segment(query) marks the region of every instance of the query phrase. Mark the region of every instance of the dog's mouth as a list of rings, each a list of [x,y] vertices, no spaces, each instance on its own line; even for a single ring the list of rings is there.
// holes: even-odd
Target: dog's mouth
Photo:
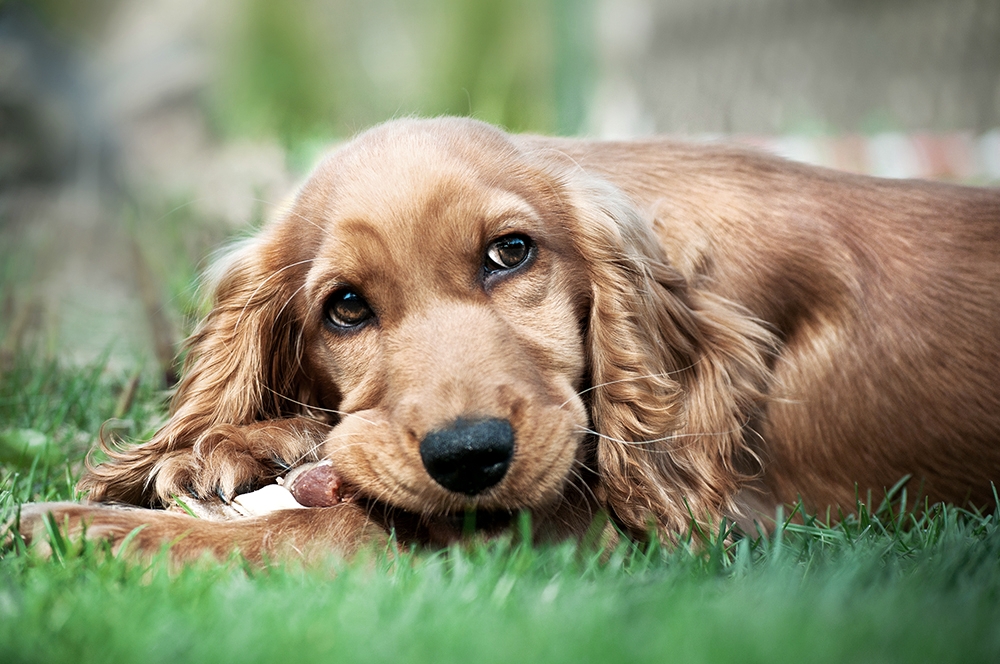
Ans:
[[[282,483],[300,505],[307,507],[328,507],[343,503],[354,503],[363,508],[370,518],[395,534],[401,542],[437,545],[447,545],[470,536],[493,537],[508,531],[517,520],[521,510],[470,508],[456,511],[433,514],[416,513],[369,496],[362,490],[344,481],[338,476],[329,460],[299,466],[287,474]]]

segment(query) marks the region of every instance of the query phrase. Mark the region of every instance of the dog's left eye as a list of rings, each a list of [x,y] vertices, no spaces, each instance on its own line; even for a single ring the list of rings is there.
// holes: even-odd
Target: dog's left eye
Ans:
[[[489,245],[486,256],[488,270],[508,270],[518,266],[526,260],[530,253],[531,247],[531,240],[524,235],[516,234],[498,239]]]
[[[352,328],[358,326],[372,318],[374,314],[365,299],[355,290],[348,288],[341,288],[336,291],[327,299],[325,309],[327,318],[335,325],[342,328]]]

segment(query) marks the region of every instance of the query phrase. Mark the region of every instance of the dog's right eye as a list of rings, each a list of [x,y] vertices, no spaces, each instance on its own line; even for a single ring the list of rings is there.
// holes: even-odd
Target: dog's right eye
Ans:
[[[341,288],[336,291],[327,299],[325,307],[326,318],[334,325],[343,328],[354,328],[364,323],[373,317],[373,311],[363,297],[355,290],[348,288]]]
[[[525,262],[530,255],[532,247],[531,240],[526,236],[519,234],[513,234],[501,238],[491,243],[487,250],[486,259],[486,268],[491,271],[500,271],[513,269]]]

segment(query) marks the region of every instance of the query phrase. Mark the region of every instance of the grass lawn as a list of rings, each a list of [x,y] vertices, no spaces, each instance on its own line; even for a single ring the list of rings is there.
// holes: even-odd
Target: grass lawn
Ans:
[[[307,570],[285,565],[253,570],[239,562],[205,564],[170,573],[162,560],[146,565],[116,559],[99,546],[66,542],[50,560],[13,547],[0,555],[0,662],[279,662],[284,661],[425,662],[643,662],[1000,661],[1000,535],[995,514],[978,515],[945,506],[916,517],[901,497],[829,527],[812,518],[794,522],[770,538],[743,538],[727,548],[720,542],[701,553],[622,547],[609,556],[571,546],[531,547],[498,540],[435,552],[380,552]],[[110,377],[99,365],[78,370],[17,355],[0,374],[0,517],[8,519],[23,501],[71,498],[83,455],[103,422],[112,417],[124,436],[146,437],[163,417],[163,398],[141,379],[134,400],[122,399],[133,376]]]

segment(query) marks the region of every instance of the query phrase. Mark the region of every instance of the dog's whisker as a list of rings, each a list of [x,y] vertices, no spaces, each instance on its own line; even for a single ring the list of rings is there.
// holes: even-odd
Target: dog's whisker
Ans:
[[[630,441],[603,434],[591,428],[583,426],[578,426],[577,429],[596,437],[623,445],[640,447],[665,442],[670,442],[688,438],[730,436],[735,433],[742,431],[742,427],[738,427],[728,431],[710,432],[693,432],[675,433],[658,438],[635,441]],[[669,453],[678,451],[685,448],[681,447],[674,447],[670,449],[658,450],[651,450],[660,453]]]
[[[290,467],[294,468],[301,464],[305,461],[314,459],[318,460],[319,455],[317,454],[318,450],[322,448],[326,439],[313,444],[310,448],[289,462]]]
[[[239,327],[248,307],[260,291],[268,282],[277,277],[286,270],[302,265],[314,262],[315,259],[305,259],[287,265],[277,270],[261,281],[245,302],[237,319],[233,329],[234,334],[238,331]]]
[[[633,376],[599,383],[579,391],[571,398],[562,403],[559,407],[561,408],[568,404],[573,398],[580,397],[589,392],[611,385],[631,382],[655,378],[669,378],[673,376],[681,374],[694,368],[701,361],[701,357],[685,367],[666,372],[659,372]]]
[[[356,413],[327,408],[311,404],[304,403],[286,395],[280,393],[265,384],[260,384],[264,389],[274,394],[281,399],[300,406],[308,410],[329,413],[339,415],[344,418],[353,417],[362,421],[370,425],[375,426],[375,422],[361,416]]]
[[[599,501],[593,490],[586,482],[581,472],[574,465],[569,472],[568,477],[577,480],[568,482],[566,485],[572,487],[581,498],[585,504],[598,504]],[[568,502],[568,498],[564,490],[560,496],[560,505]]]
[[[304,349],[305,342],[304,331],[300,329],[296,335],[295,346],[295,359],[297,368],[301,374],[305,372],[305,369],[303,365],[303,359],[305,352],[305,347]]]
[[[298,221],[306,223],[312,226],[318,230],[324,235],[331,238],[336,236],[328,229],[317,223],[307,216],[293,209],[284,212],[287,216],[293,218]],[[273,202],[257,198],[256,201],[269,205],[273,205]]]
[[[303,214],[293,209],[281,211],[287,216],[302,222],[308,223],[329,237],[334,237],[330,231]],[[252,201],[273,207],[277,207],[281,204],[271,200],[253,196]]]
[[[375,495],[371,497],[367,509],[368,518],[371,519],[373,511],[379,506],[387,507],[391,510],[394,509],[388,499],[388,491],[384,488],[380,488]]]
[[[328,237],[332,238],[336,236],[328,229],[322,226],[311,219],[301,214],[296,212],[294,215],[298,220],[303,221],[309,224],[318,229],[322,233]]]
[[[585,175],[585,170],[579,161],[563,150],[553,147],[541,147],[528,151],[528,154],[534,155],[551,154],[562,158],[568,161],[574,165],[574,169],[580,173]]]
[[[276,313],[272,322],[272,332],[281,319],[282,314],[289,304],[299,292],[306,288],[307,284],[305,282],[292,293],[286,299],[281,308]]]
[[[314,455],[318,457],[317,451],[323,447],[327,442],[346,439],[354,436],[363,435],[359,432],[342,432],[340,433],[333,433],[329,434],[314,444],[304,453],[291,462],[291,466],[295,466],[301,463],[309,457]],[[345,450],[350,448],[364,445],[364,443],[351,443],[338,446],[338,450]]]

